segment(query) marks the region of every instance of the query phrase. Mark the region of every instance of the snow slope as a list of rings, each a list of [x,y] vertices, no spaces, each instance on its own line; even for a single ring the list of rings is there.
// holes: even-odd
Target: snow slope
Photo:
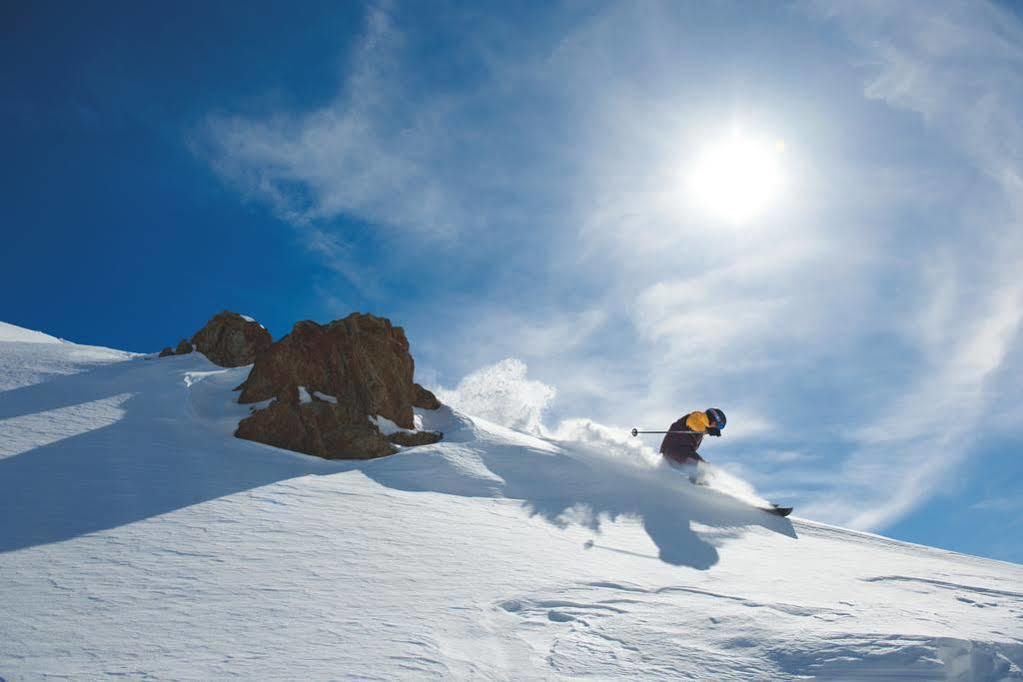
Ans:
[[[76,346],[0,341],[0,677],[9,681],[118,675],[136,679],[409,679],[448,678],[541,679],[573,677],[743,680],[756,679],[1023,679],[1023,567],[916,546],[801,520],[772,517],[713,490],[691,486],[639,448],[630,447],[594,425],[579,424],[561,440],[539,438],[444,409],[420,414],[427,427],[446,431],[446,441],[370,462],[328,462],[232,438],[232,429],[247,409],[232,401],[247,368],[219,369],[198,354],[154,360]]]
[[[60,339],[40,332],[26,329],[0,321],[0,342],[42,343],[61,343]]]
[[[55,337],[36,331],[25,329],[0,321],[0,391],[41,382],[50,376],[71,374],[82,371],[92,366],[132,358],[135,354],[99,347],[67,343]]]

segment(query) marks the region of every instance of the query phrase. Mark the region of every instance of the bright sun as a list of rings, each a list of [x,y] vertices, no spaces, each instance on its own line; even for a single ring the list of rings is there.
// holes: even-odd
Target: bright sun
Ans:
[[[784,182],[782,163],[785,143],[776,139],[750,137],[734,131],[728,137],[708,146],[698,155],[689,175],[688,189],[694,202],[719,219],[736,224],[745,223],[761,214],[780,197]]]

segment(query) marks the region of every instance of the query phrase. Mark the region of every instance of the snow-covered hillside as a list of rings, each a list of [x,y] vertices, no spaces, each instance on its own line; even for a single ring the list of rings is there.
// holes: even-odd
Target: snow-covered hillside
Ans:
[[[134,354],[99,347],[65,343],[61,339],[38,332],[0,322],[0,392],[40,382],[51,376],[70,374],[85,370],[92,366],[132,358]]]
[[[1023,679],[1023,567],[916,546],[801,520],[770,516],[717,491],[691,486],[645,451],[584,423],[566,440],[542,439],[444,409],[421,413],[427,427],[445,431],[444,442],[369,462],[330,462],[235,439],[231,431],[247,409],[232,401],[249,368],[219,369],[197,354],[155,360],[67,343],[31,343],[14,337],[0,342],[0,673],[7,681],[62,677],[92,680],[104,675],[165,679],[420,679],[432,677],[526,679],[570,677],[696,679]]]
[[[0,342],[39,343],[46,343],[50,344],[63,342],[60,339],[37,331],[25,329],[5,322],[0,322]]]

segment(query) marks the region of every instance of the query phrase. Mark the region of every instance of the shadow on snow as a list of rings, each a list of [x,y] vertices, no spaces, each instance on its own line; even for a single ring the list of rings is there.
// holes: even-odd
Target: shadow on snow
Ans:
[[[220,370],[198,355],[153,361],[127,361],[0,393],[0,428],[20,418],[38,418],[43,413],[125,395],[116,421],[0,458],[0,553],[64,540],[124,525],[211,500],[308,474],[339,475],[356,469],[383,486],[402,491],[433,492],[470,497],[501,497],[519,500],[528,511],[559,527],[578,522],[598,531],[602,522],[629,516],[640,520],[663,562],[705,570],[718,562],[717,544],[757,526],[793,538],[797,535],[788,519],[772,516],[714,491],[691,486],[671,470],[638,466],[599,456],[590,445],[553,443],[460,417],[444,407],[433,418],[446,434],[444,443],[377,460],[332,462],[235,439],[195,417],[195,397],[183,379],[187,373]],[[204,398],[229,403],[234,394],[229,392],[245,375],[230,371],[215,373],[216,383]]]
[[[592,445],[569,442],[552,443],[490,425],[476,424],[442,409],[449,417],[444,420],[446,448],[432,447],[366,463],[359,468],[366,475],[387,487],[410,491],[426,491],[465,496],[500,497],[521,500],[526,510],[561,528],[577,522],[599,532],[602,522],[627,517],[637,518],[658,550],[659,559],[670,564],[705,570],[718,563],[717,545],[756,526],[793,538],[798,537],[788,518],[771,515],[714,490],[693,486],[671,467],[652,467],[601,456]],[[466,459],[472,450],[487,470],[480,472],[451,455],[452,445],[464,444]],[[502,442],[506,439],[519,439],[513,446]],[[694,523],[706,527],[697,533]]]
[[[0,393],[0,434],[17,419],[61,420],[64,416],[39,413],[83,406],[117,396],[127,396],[117,407],[122,413],[117,420],[95,429],[83,424],[83,432],[0,458],[0,553],[62,540],[131,523],[210,500],[307,474],[338,470],[329,463],[230,438],[201,425],[190,413],[189,390],[182,379],[187,372],[218,370],[201,356],[159,360],[122,362]]]

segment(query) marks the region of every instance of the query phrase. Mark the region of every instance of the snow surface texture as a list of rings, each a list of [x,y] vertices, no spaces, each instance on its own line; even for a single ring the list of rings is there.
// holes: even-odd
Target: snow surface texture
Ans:
[[[719,491],[691,485],[633,440],[586,421],[572,422],[545,439],[451,410],[420,411],[423,428],[445,431],[445,441],[369,462],[330,462],[231,437],[248,408],[233,401],[248,368],[219,369],[196,353],[153,361],[63,344],[0,343],[0,544],[0,676],[10,681],[49,678],[268,679],[595,678],[1023,680],[1023,568],[764,513]]]

